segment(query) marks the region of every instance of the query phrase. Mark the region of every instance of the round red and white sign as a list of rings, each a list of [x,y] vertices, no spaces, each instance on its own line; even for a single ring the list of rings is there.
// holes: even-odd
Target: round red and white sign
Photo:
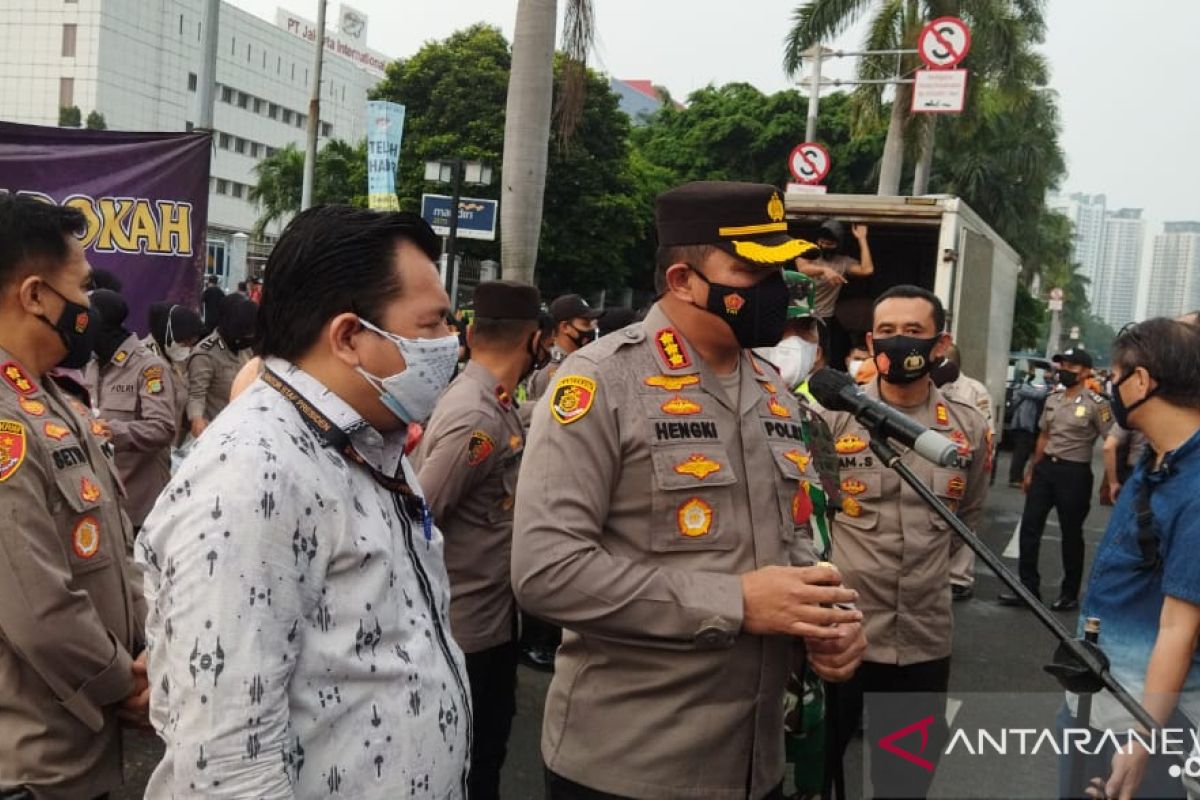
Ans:
[[[819,184],[829,173],[831,166],[831,159],[828,151],[823,145],[813,142],[804,142],[794,148],[789,157],[789,168],[792,175],[798,183],[813,185]]]
[[[929,22],[919,34],[917,47],[919,56],[926,65],[932,69],[949,69],[960,63],[969,52],[971,41],[970,31],[964,21],[955,17],[942,17]]]

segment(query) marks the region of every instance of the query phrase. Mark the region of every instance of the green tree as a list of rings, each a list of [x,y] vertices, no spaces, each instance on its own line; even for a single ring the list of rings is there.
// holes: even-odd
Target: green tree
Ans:
[[[107,127],[104,115],[94,109],[88,114],[86,121],[86,128],[93,130],[105,130]]]
[[[293,144],[289,144],[261,161],[255,168],[257,182],[250,190],[248,198],[262,210],[255,224],[255,231],[259,236],[267,226],[299,211],[302,192],[304,153]],[[315,204],[344,204],[366,207],[366,148],[365,141],[355,146],[340,140],[331,140],[319,151],[315,167],[313,200]]]
[[[76,106],[70,106],[68,107],[60,107],[59,112],[59,127],[66,127],[77,128],[81,127],[82,121],[82,117],[80,109]]]

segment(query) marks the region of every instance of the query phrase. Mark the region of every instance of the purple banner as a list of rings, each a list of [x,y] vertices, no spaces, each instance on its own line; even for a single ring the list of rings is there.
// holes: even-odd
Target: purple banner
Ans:
[[[150,304],[164,299],[196,307],[207,253],[206,236],[211,138],[209,133],[167,134],[85,130],[0,123],[0,191],[27,194],[80,209],[88,221],[83,241],[90,265],[108,270],[121,280],[130,311],[127,326],[144,335],[148,330],[147,313]]]

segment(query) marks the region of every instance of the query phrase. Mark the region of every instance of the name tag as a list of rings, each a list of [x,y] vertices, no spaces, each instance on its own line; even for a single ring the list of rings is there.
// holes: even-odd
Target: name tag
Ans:
[[[716,423],[711,421],[691,421],[685,422],[663,421],[654,423],[655,438],[660,441],[669,440],[697,439],[714,440],[719,439]]]

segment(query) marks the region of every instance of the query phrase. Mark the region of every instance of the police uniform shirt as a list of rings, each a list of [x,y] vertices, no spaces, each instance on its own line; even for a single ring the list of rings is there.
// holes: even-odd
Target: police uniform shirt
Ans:
[[[478,652],[511,641],[515,630],[515,605],[510,580],[510,555],[517,476],[524,447],[524,429],[511,396],[485,367],[471,360],[439,401],[413,457],[413,465],[432,512],[446,539],[445,560],[451,583],[451,627],[456,640],[466,653]]]
[[[548,394],[537,403],[518,482],[513,551],[513,583],[521,606],[566,628],[546,704],[541,753],[551,771],[593,789],[630,797],[757,798],[777,786],[783,775],[783,697],[791,639],[742,633],[741,574],[766,565],[813,564],[810,502],[802,483],[819,481],[798,423],[799,405],[772,368],[744,353],[736,392],[728,391],[656,305],[644,320],[566,357]]]
[[[945,397],[977,408],[987,421],[989,432],[994,433],[994,418],[992,398],[985,384],[961,373],[958,378],[939,387],[939,391]]]
[[[202,418],[210,422],[228,405],[233,381],[240,369],[249,359],[247,354],[232,352],[218,332],[214,331],[202,340],[196,347],[187,362],[188,384],[189,395],[186,410],[187,420]]]
[[[194,447],[146,521],[138,540],[137,558],[145,573],[152,722],[167,749],[147,788],[147,797],[262,798],[340,797],[373,800],[398,796],[461,797],[465,792],[471,714],[463,655],[449,634],[449,586],[442,559],[443,538],[435,525],[427,528],[364,468],[320,443],[291,401],[259,379],[218,417]],[[285,361],[268,358],[267,365],[348,437],[361,457],[383,473],[414,478],[403,455],[405,430],[382,435],[313,377]]]
[[[825,411],[840,461],[843,509],[834,520],[833,559],[848,586],[858,591],[868,645],[865,661],[905,665],[944,658],[951,654],[953,621],[948,585],[951,553],[964,545],[950,527],[892,470],[883,465],[870,449],[870,432],[847,412]],[[944,469],[907,450],[901,460],[971,529],[977,528],[988,487],[988,445],[985,421],[975,408],[943,397],[931,383],[928,399],[919,407],[898,409],[920,423],[948,437],[958,448],[957,463]],[[862,387],[866,396],[879,399],[878,382]]]
[[[172,362],[166,354],[161,351],[157,343],[152,336],[147,335],[142,341],[143,345],[152,353],[160,357],[169,366],[171,374],[173,409],[173,416],[180,428],[180,435],[175,439],[178,443],[187,430],[186,410],[188,399],[187,362]]]
[[[119,506],[117,473],[94,435],[99,427],[82,404],[62,392],[52,381],[38,381],[7,353],[0,349],[0,550],[0,746],[0,787],[27,785],[37,800],[74,800],[106,793],[122,784],[121,733],[115,707],[133,691],[132,658],[140,649],[141,625],[125,560],[131,529]]]
[[[94,361],[89,365],[88,380],[94,406],[98,414],[109,426],[116,455],[116,464],[127,494],[127,510],[135,527],[140,527],[158,495],[170,480],[170,446],[177,433],[174,392],[174,375],[163,359],[153,354],[132,335],[120,347],[106,365],[99,365]]]
[[[1047,399],[1039,426],[1048,439],[1045,450],[1045,457],[1087,464],[1092,463],[1095,441],[1099,438],[1106,436],[1113,424],[1111,411],[1108,401],[1101,396],[1085,389],[1072,398],[1064,391],[1053,392]]]
[[[547,364],[533,373],[527,381],[527,395],[528,401],[533,401],[538,399],[543,395],[550,384],[560,365],[567,355],[558,345],[554,343],[549,350],[550,359]]]
[[[815,284],[813,306],[813,315],[819,318],[826,319],[833,316],[842,285],[819,278],[814,278]],[[827,259],[823,257],[812,262],[801,260],[800,263],[820,267],[828,267],[841,276],[845,276],[850,269],[859,266],[859,261],[843,254],[839,254]]]

